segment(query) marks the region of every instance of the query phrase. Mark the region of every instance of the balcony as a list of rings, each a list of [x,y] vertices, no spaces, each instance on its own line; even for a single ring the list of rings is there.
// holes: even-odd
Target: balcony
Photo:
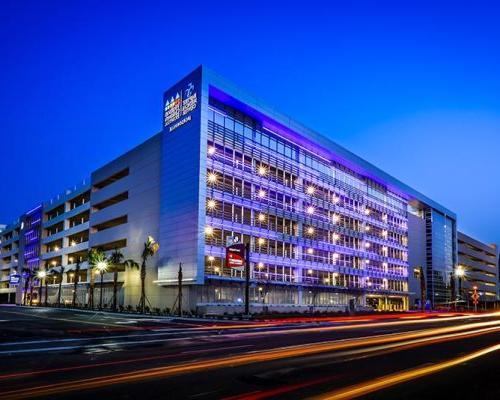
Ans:
[[[84,212],[90,210],[90,202],[81,205],[69,211],[65,212],[64,212],[56,217],[53,218],[48,221],[45,221],[42,225],[43,228],[47,228],[60,222],[78,215],[79,214]]]
[[[87,241],[74,245],[76,246],[69,246],[61,248],[57,251],[53,251],[44,253],[41,255],[41,259],[44,260],[60,257],[61,255],[65,255],[69,253],[72,253],[80,251],[84,251],[88,249],[89,247],[89,242]]]
[[[89,223],[88,221],[83,223],[67,229],[46,237],[41,240],[42,244],[45,244],[64,237],[73,235],[82,231],[90,229],[89,228]]]

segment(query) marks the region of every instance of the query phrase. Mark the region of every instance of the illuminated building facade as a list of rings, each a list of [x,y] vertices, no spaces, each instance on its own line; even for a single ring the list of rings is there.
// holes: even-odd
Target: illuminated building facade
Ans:
[[[475,287],[478,293],[481,304],[494,302],[499,300],[498,250],[497,245],[484,243],[461,232],[458,232],[458,271],[461,276],[461,288],[456,287],[458,292],[460,288],[460,296],[464,302],[471,303],[471,296]]]
[[[225,248],[229,239],[249,243],[251,275],[250,299],[253,311],[343,311],[351,309],[404,310],[413,307],[412,281],[416,267],[422,266],[428,276],[428,297],[436,304],[450,299],[450,274],[456,264],[456,216],[450,211],[342,147],[255,99],[209,70],[199,67],[164,94],[163,130],[134,149],[92,173],[90,181],[43,205],[40,256],[42,268],[63,267],[63,297],[67,302],[71,295],[76,260],[80,263],[79,303],[84,303],[90,278],[86,256],[88,248],[121,249],[126,258],[139,258],[145,238],[151,234],[160,244],[159,252],[148,262],[147,287],[148,299],[152,307],[171,308],[176,302],[179,266],[182,265],[184,309],[202,312],[241,312],[244,298],[244,271],[225,266]],[[136,306],[140,293],[137,271],[124,271],[119,274],[119,304]],[[105,274],[105,303],[109,303],[111,274]],[[49,285],[51,299],[55,297],[59,274]]]
[[[160,253],[157,284],[168,286],[177,284],[177,264],[182,263],[190,304],[211,312],[226,308],[230,312],[243,302],[243,272],[225,265],[225,247],[230,237],[251,245],[251,299],[254,310],[338,310],[372,308],[380,310],[409,309],[409,272],[420,263],[429,275],[429,296],[435,304],[451,299],[448,270],[452,271],[456,263],[456,217],[453,213],[331,141],[270,108],[243,92],[212,72],[200,68],[166,93],[164,127],[163,156],[167,163],[162,183]],[[200,103],[198,108],[184,114],[182,89],[194,81]],[[409,254],[409,236],[416,237],[415,257]],[[176,100],[178,106],[174,114],[171,107]]]

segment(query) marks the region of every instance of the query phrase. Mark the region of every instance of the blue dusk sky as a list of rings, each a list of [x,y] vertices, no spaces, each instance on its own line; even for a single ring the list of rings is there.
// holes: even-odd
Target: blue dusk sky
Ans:
[[[89,176],[90,172],[161,130],[163,91],[198,65],[205,64],[264,101],[341,144],[458,214],[459,229],[481,240],[500,243],[500,165],[500,7],[498,2],[466,1],[282,1],[43,1],[1,0],[0,5],[0,117],[2,181],[0,188],[0,222],[9,223],[23,212]]]

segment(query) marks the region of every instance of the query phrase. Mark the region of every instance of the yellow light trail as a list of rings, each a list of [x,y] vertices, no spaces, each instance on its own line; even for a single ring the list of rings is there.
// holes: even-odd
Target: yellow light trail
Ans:
[[[18,399],[39,396],[45,396],[60,393],[101,387],[124,383],[129,383],[148,379],[163,378],[181,374],[201,372],[210,369],[232,367],[261,362],[267,362],[279,359],[297,357],[364,346],[377,345],[447,334],[465,331],[478,328],[497,327],[500,331],[500,321],[488,321],[457,326],[437,328],[401,333],[324,342],[266,350],[219,358],[179,364],[170,366],[150,368],[131,372],[117,374],[57,383],[10,391],[1,393],[3,399]]]
[[[417,379],[430,374],[436,373],[463,363],[486,355],[493,352],[500,350],[500,343],[492,346],[446,361],[428,366],[420,367],[406,371],[400,372],[351,386],[314,397],[311,399],[318,400],[336,400],[351,399],[411,380]]]

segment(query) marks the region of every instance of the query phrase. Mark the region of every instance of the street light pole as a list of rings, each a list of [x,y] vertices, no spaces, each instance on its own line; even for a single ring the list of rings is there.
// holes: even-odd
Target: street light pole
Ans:
[[[99,307],[102,311],[103,292],[103,280],[104,270],[101,270],[100,273],[100,294]]]
[[[245,315],[249,316],[250,312],[249,302],[250,300],[249,290],[250,280],[250,245],[248,242],[245,247],[245,301]]]

